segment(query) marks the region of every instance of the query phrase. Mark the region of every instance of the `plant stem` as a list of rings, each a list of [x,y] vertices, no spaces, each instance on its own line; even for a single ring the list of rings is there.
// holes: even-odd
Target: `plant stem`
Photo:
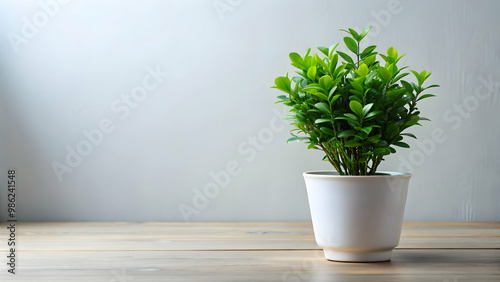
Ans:
[[[325,148],[325,147],[321,142],[320,145],[322,149],[325,153],[329,161],[339,173],[339,174],[344,175],[344,173],[339,165],[339,163],[336,159],[335,161],[335,157],[331,156],[331,154],[329,150]]]
[[[359,53],[360,49],[359,51],[360,46],[360,42],[358,40],[357,45],[357,67],[359,70],[360,55]]]

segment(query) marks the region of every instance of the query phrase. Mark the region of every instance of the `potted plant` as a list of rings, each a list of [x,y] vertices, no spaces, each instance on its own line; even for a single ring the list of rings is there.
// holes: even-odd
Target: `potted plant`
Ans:
[[[286,117],[294,128],[288,141],[305,141],[310,149],[322,150],[325,154],[323,160],[331,163],[336,171],[313,171],[304,173],[315,237],[318,244],[323,250],[327,259],[338,261],[357,261],[362,262],[390,260],[392,252],[399,242],[409,181],[411,174],[402,172],[381,172],[376,169],[386,156],[396,152],[395,147],[409,148],[408,144],[402,141],[404,137],[417,138],[406,130],[424,120],[417,107],[418,101],[435,95],[423,93],[428,89],[439,85],[423,86],[431,72],[405,72],[406,67],[397,66],[404,55],[400,56],[395,48],[389,48],[386,54],[377,53],[375,45],[360,49],[360,43],[372,27],[359,33],[352,29],[344,30],[349,36],[342,38],[349,53],[336,50],[339,44],[328,47],[318,47],[320,54],[310,55],[310,47],[303,57],[296,53],[291,53],[289,57],[298,75],[290,79],[288,73],[275,79],[275,88],[287,93],[278,97],[278,102],[290,107],[290,114]],[[415,76],[416,82],[402,80],[411,73]]]

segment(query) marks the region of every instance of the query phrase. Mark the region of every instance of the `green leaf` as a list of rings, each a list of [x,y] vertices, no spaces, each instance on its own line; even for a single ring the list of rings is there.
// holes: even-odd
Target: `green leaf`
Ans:
[[[355,115],[351,114],[343,114],[346,115],[351,115],[351,117],[342,117],[336,117],[335,120],[345,120],[351,125],[350,123],[355,124],[351,126],[359,126],[359,122],[356,119],[352,118],[352,117],[356,117]]]
[[[367,35],[370,30],[371,30],[372,26],[369,27],[362,32],[359,36],[359,41],[360,41]]]
[[[424,82],[425,78],[420,75],[420,74],[413,70],[410,70],[414,75],[416,78],[418,82],[418,85],[421,86],[422,86],[423,82]]]
[[[333,82],[333,84],[336,88],[338,84],[343,77],[343,75],[340,75],[340,76],[336,78]],[[340,69],[343,70],[343,69],[344,68]]]
[[[382,80],[386,83],[388,83],[390,80],[392,76],[392,74],[386,68],[379,66],[377,70]]]
[[[373,46],[370,46],[364,49],[362,53],[361,54],[361,58],[363,58],[374,51],[375,50],[377,46],[375,45],[371,45]]]
[[[316,76],[317,70],[316,66],[310,66],[307,72],[308,79],[309,78],[314,81]]]
[[[365,82],[366,84],[370,83],[370,82],[378,73],[378,72],[374,70],[375,71],[370,71],[368,75],[367,74]]]
[[[347,137],[354,136],[356,132],[353,130],[347,130],[340,132],[337,136],[338,138],[342,138]]]
[[[379,141],[382,135],[378,134],[379,135],[375,135],[367,138],[366,141],[370,143],[375,143]]]
[[[360,103],[361,105],[363,102],[360,98],[355,95],[353,95],[349,97],[350,102],[352,100],[354,100]]]
[[[357,41],[361,40],[359,38],[359,34],[354,30],[350,28],[348,29],[350,33],[356,41]]]
[[[406,92],[406,89],[404,88],[395,88],[386,92],[386,96],[392,99],[396,100],[400,98],[400,95]]]
[[[318,84],[316,83],[312,83],[314,84],[309,84],[305,86],[305,87],[301,89],[301,91],[311,93],[318,93],[316,92],[324,93],[324,89]]]
[[[317,47],[319,51],[320,51],[326,56],[330,55],[329,54],[328,50],[329,51],[330,50],[326,47]]]
[[[383,55],[384,54],[379,54],[384,60],[385,62],[386,60],[387,64],[391,64],[395,63],[395,59],[389,56]]]
[[[316,54],[315,53],[314,57],[319,64],[327,71],[329,70],[329,69],[326,63]]]
[[[397,67],[396,68],[394,63],[393,63],[386,65],[385,69],[386,68],[391,74],[391,78],[392,77],[395,75]]]
[[[362,86],[359,82],[359,80],[350,80],[350,84],[358,91],[362,94],[364,91],[363,87]]]
[[[368,66],[373,64],[374,62],[375,64],[376,58],[376,54],[372,55],[371,55],[367,57],[363,60],[363,63],[367,65]]]
[[[342,31],[343,31],[351,35],[353,35],[351,36],[357,40],[357,41],[361,39],[359,39],[359,34],[354,30],[350,28],[348,30],[342,29],[339,30]]]
[[[431,97],[435,97],[437,95],[430,94],[426,94],[421,96],[416,100],[419,101],[423,99]]]
[[[407,143],[403,142],[397,142],[393,143],[393,145],[405,148],[410,148],[410,147]]]
[[[397,50],[393,47],[390,47],[387,51],[388,56],[396,60],[398,58],[398,54]]]
[[[428,78],[431,74],[432,72],[427,73],[424,69],[420,74],[424,79],[424,80]]]
[[[319,110],[315,108],[314,108],[307,110],[308,116],[309,114],[310,113],[321,113],[319,114],[323,113]]]
[[[349,37],[344,37],[344,42],[348,49],[355,54],[359,53],[358,52],[358,49],[356,41]]]
[[[413,137],[411,138],[417,139],[417,138],[414,134],[410,133],[402,133],[401,135],[406,136]]]
[[[363,65],[362,63],[358,70],[354,70],[359,76],[364,77],[368,74],[369,71],[367,65],[363,63]]]
[[[311,93],[313,95],[318,97],[324,100],[328,101],[328,97],[326,95],[319,92],[308,92]]]
[[[332,76],[337,79],[339,78],[339,74],[345,69],[346,65],[344,64],[343,64],[336,68]]]
[[[291,93],[291,82],[287,76],[276,77],[275,82],[276,88],[282,91],[289,93]]]
[[[332,78],[328,75],[323,75],[319,80],[319,84],[326,90],[330,89],[333,83]]]
[[[355,115],[350,113],[346,113],[343,115],[349,119],[351,119],[355,121],[357,121],[360,119]]]
[[[311,149],[315,148],[316,144],[317,143],[311,143],[307,148],[307,149]]]
[[[403,73],[401,74],[396,77],[395,77],[393,81],[396,82],[400,80],[402,78],[410,74],[408,73]]]
[[[377,141],[377,145],[379,145],[379,147],[387,147],[387,142],[384,140],[380,140],[378,143]]]
[[[349,103],[350,110],[351,109],[358,117],[362,117],[362,110],[363,106],[358,102],[354,100]]]
[[[330,104],[333,105],[337,99],[342,95],[338,94],[336,95],[334,95],[330,100]]]
[[[309,140],[311,138],[305,137],[291,137],[293,138],[289,138],[287,141],[287,143],[289,143],[295,141]]]
[[[332,58],[330,59],[329,66],[329,70],[332,75],[334,74],[338,60],[338,54],[334,54]]]
[[[403,55],[396,59],[395,62],[396,63],[398,63],[400,59],[401,60],[404,56],[405,58],[406,54],[403,54]]]
[[[431,85],[429,86],[424,88],[423,90],[430,89],[428,88],[441,87],[438,85]]]
[[[302,91],[310,92],[308,91],[315,92],[319,92],[317,91],[324,93],[325,91],[321,85],[317,83],[312,83],[303,88]],[[315,91],[312,91],[313,90]]]
[[[370,119],[381,113],[383,112],[381,111],[376,111],[368,113],[365,117],[365,121],[366,120]]]
[[[383,148],[377,148],[372,152],[376,155],[387,155],[391,153],[389,149],[385,147],[381,147]]]
[[[304,58],[308,57],[309,54],[311,50],[311,48],[308,48],[305,54],[304,53]]]
[[[411,84],[406,81],[402,80],[401,82],[402,84],[408,92],[408,93],[412,93],[414,89],[413,88]]]
[[[407,125],[409,126],[413,125],[419,121],[423,119],[416,115],[411,115],[410,119],[403,125]]]
[[[350,89],[349,92],[357,95],[362,96],[363,94],[363,92],[353,89]],[[351,97],[353,97],[352,95]]]
[[[353,147],[360,146],[363,144],[359,142],[354,140],[350,140],[344,143],[345,147]]]
[[[335,44],[337,45],[331,45],[329,48],[329,52],[328,56],[331,58],[333,53],[337,47],[340,43]]]
[[[320,130],[330,135],[335,136],[335,135],[334,131],[330,128],[326,127],[321,127]]]
[[[324,93],[325,90],[318,84],[316,83],[312,84],[310,84],[303,88],[302,91],[307,92],[320,98],[324,100],[328,100],[328,98]]]
[[[337,86],[333,86],[335,87],[332,87],[328,94],[328,98],[330,99],[335,92],[337,88]],[[332,82],[332,86],[334,83],[335,82]]]
[[[399,134],[399,127],[398,125],[393,123],[388,126],[385,131],[385,134],[387,134],[389,138],[396,135],[398,132]]]
[[[369,126],[361,128],[361,132],[362,131],[368,135],[369,135],[373,128],[373,126]]]
[[[311,56],[307,56],[309,57],[304,58],[304,66],[305,66],[304,70],[306,70],[310,68],[312,66],[316,66],[316,60]]]
[[[290,60],[294,63],[300,66],[303,66],[303,61],[302,57],[298,54],[294,52],[292,53],[290,53],[289,56]]]
[[[327,114],[330,114],[330,108],[326,103],[320,102],[318,103],[316,103],[315,106],[317,108],[323,112]]]
[[[315,123],[320,124],[318,123],[332,122],[332,121],[331,119],[319,118],[321,119],[317,119],[316,118]]]
[[[369,112],[373,105],[373,103],[368,103],[370,104],[365,105],[362,110],[362,117],[365,117],[368,112]]]
[[[354,62],[352,58],[348,55],[347,54],[340,51],[337,51],[337,55],[338,53],[345,61],[354,65]]]

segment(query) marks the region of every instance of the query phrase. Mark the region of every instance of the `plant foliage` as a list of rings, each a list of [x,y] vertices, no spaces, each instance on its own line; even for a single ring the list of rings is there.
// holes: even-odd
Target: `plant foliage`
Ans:
[[[425,71],[419,72],[415,71],[405,72],[408,67],[397,67],[398,62],[406,55],[399,56],[398,51],[392,47],[387,50],[387,54],[377,53],[375,44],[360,50],[360,43],[372,27],[358,34],[354,29],[342,30],[350,35],[342,39],[350,54],[336,50],[339,44],[328,47],[318,47],[320,54],[310,55],[310,47],[303,57],[296,53],[290,53],[289,57],[298,75],[290,79],[287,74],[276,78],[274,87],[288,94],[278,96],[278,103],[283,103],[290,108],[290,114],[286,117],[295,128],[291,132],[292,137],[287,142],[305,140],[309,149],[318,149],[325,152],[324,160],[328,160],[341,175],[362,175],[375,174],[377,168],[386,155],[396,152],[395,146],[409,148],[408,144],[402,141],[404,137],[416,138],[413,134],[404,132],[411,126],[420,125],[420,121],[429,119],[421,117],[416,102],[436,95],[422,93],[426,90],[439,85],[424,86],[424,82],[432,73]],[[416,84],[402,79],[411,73],[416,79]]]

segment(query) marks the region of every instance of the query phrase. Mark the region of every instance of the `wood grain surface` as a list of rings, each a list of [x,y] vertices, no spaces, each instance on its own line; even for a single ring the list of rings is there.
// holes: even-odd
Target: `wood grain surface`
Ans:
[[[16,275],[8,274],[6,264],[8,230],[5,223],[0,224],[0,281],[104,281],[108,282],[137,281],[433,281],[448,282],[471,281],[500,281],[500,223],[451,223],[404,223],[400,245],[394,252],[392,261],[380,263],[344,263],[327,261],[315,242],[311,223],[85,223],[26,223],[22,222],[17,225],[16,238],[18,245]]]

